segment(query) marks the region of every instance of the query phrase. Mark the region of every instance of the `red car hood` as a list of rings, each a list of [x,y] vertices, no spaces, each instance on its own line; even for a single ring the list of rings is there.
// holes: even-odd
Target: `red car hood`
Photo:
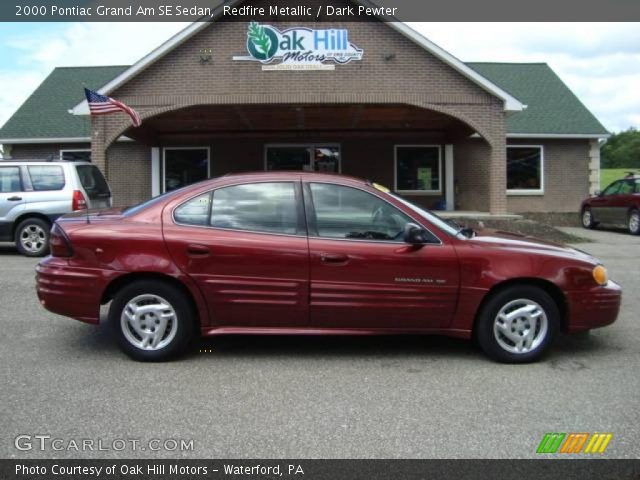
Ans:
[[[591,264],[596,265],[600,263],[597,259],[584,251],[558,243],[548,241],[520,234],[491,229],[481,229],[475,232],[477,234],[468,241],[482,243],[483,246],[501,248],[520,251],[524,251],[535,254],[545,254],[556,257],[571,258],[578,260],[582,260]]]

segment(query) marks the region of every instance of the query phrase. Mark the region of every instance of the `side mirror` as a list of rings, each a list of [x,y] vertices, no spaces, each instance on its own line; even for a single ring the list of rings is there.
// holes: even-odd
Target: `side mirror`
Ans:
[[[407,223],[404,228],[404,232],[403,237],[404,242],[413,245],[422,245],[428,243],[429,239],[427,233],[424,229],[417,225],[413,223]]]
[[[602,192],[600,190],[596,190],[594,193],[594,196],[599,197],[603,196],[602,195]]]

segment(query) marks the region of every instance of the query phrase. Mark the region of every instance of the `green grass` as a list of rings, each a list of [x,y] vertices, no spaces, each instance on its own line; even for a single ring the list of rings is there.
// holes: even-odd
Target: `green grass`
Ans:
[[[614,181],[623,178],[627,172],[632,171],[636,171],[640,173],[639,169],[627,168],[623,168],[619,169],[602,169],[600,173],[600,180],[601,190],[603,190]]]

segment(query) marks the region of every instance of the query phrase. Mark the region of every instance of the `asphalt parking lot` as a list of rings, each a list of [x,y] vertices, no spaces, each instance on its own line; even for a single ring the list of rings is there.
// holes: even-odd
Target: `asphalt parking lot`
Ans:
[[[22,257],[10,248],[0,248],[0,371],[2,386],[0,393],[0,458],[160,458],[164,457],[203,458],[378,458],[535,457],[535,449],[545,432],[610,432],[614,435],[604,457],[640,458],[640,425],[637,420],[640,403],[640,238],[619,232],[588,232],[573,228],[573,232],[596,241],[577,246],[601,258],[613,278],[624,287],[622,314],[616,324],[583,336],[561,337],[545,360],[537,364],[514,366],[492,363],[468,342],[436,337],[301,337],[223,337],[205,340],[183,359],[167,364],[138,364],[120,353],[105,326],[93,327],[43,311],[34,293],[34,260]],[[102,439],[110,447],[113,439],[140,439],[142,446],[150,439],[194,439],[193,451],[134,451],[16,450],[13,439],[19,435],[43,434],[62,439]]]

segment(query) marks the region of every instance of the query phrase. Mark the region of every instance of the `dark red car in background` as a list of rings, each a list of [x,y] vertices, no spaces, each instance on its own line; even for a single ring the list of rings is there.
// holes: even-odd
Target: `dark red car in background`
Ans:
[[[163,360],[183,350],[196,334],[394,334],[435,333],[476,339],[484,351],[494,359],[507,362],[527,362],[539,358],[559,331],[579,332],[615,322],[622,293],[596,258],[574,249],[503,232],[461,230],[377,185],[354,178],[325,174],[276,172],[225,176],[177,190],[131,208],[71,214],[58,220],[51,233],[51,255],[37,265],[37,294],[45,309],[89,323],[98,323],[100,306],[110,301],[109,318],[124,351],[138,360]]]
[[[631,234],[640,235],[640,175],[631,174],[626,177],[612,183],[600,193],[584,201],[581,208],[581,216],[583,227],[591,229],[600,224],[604,224],[625,226]]]

